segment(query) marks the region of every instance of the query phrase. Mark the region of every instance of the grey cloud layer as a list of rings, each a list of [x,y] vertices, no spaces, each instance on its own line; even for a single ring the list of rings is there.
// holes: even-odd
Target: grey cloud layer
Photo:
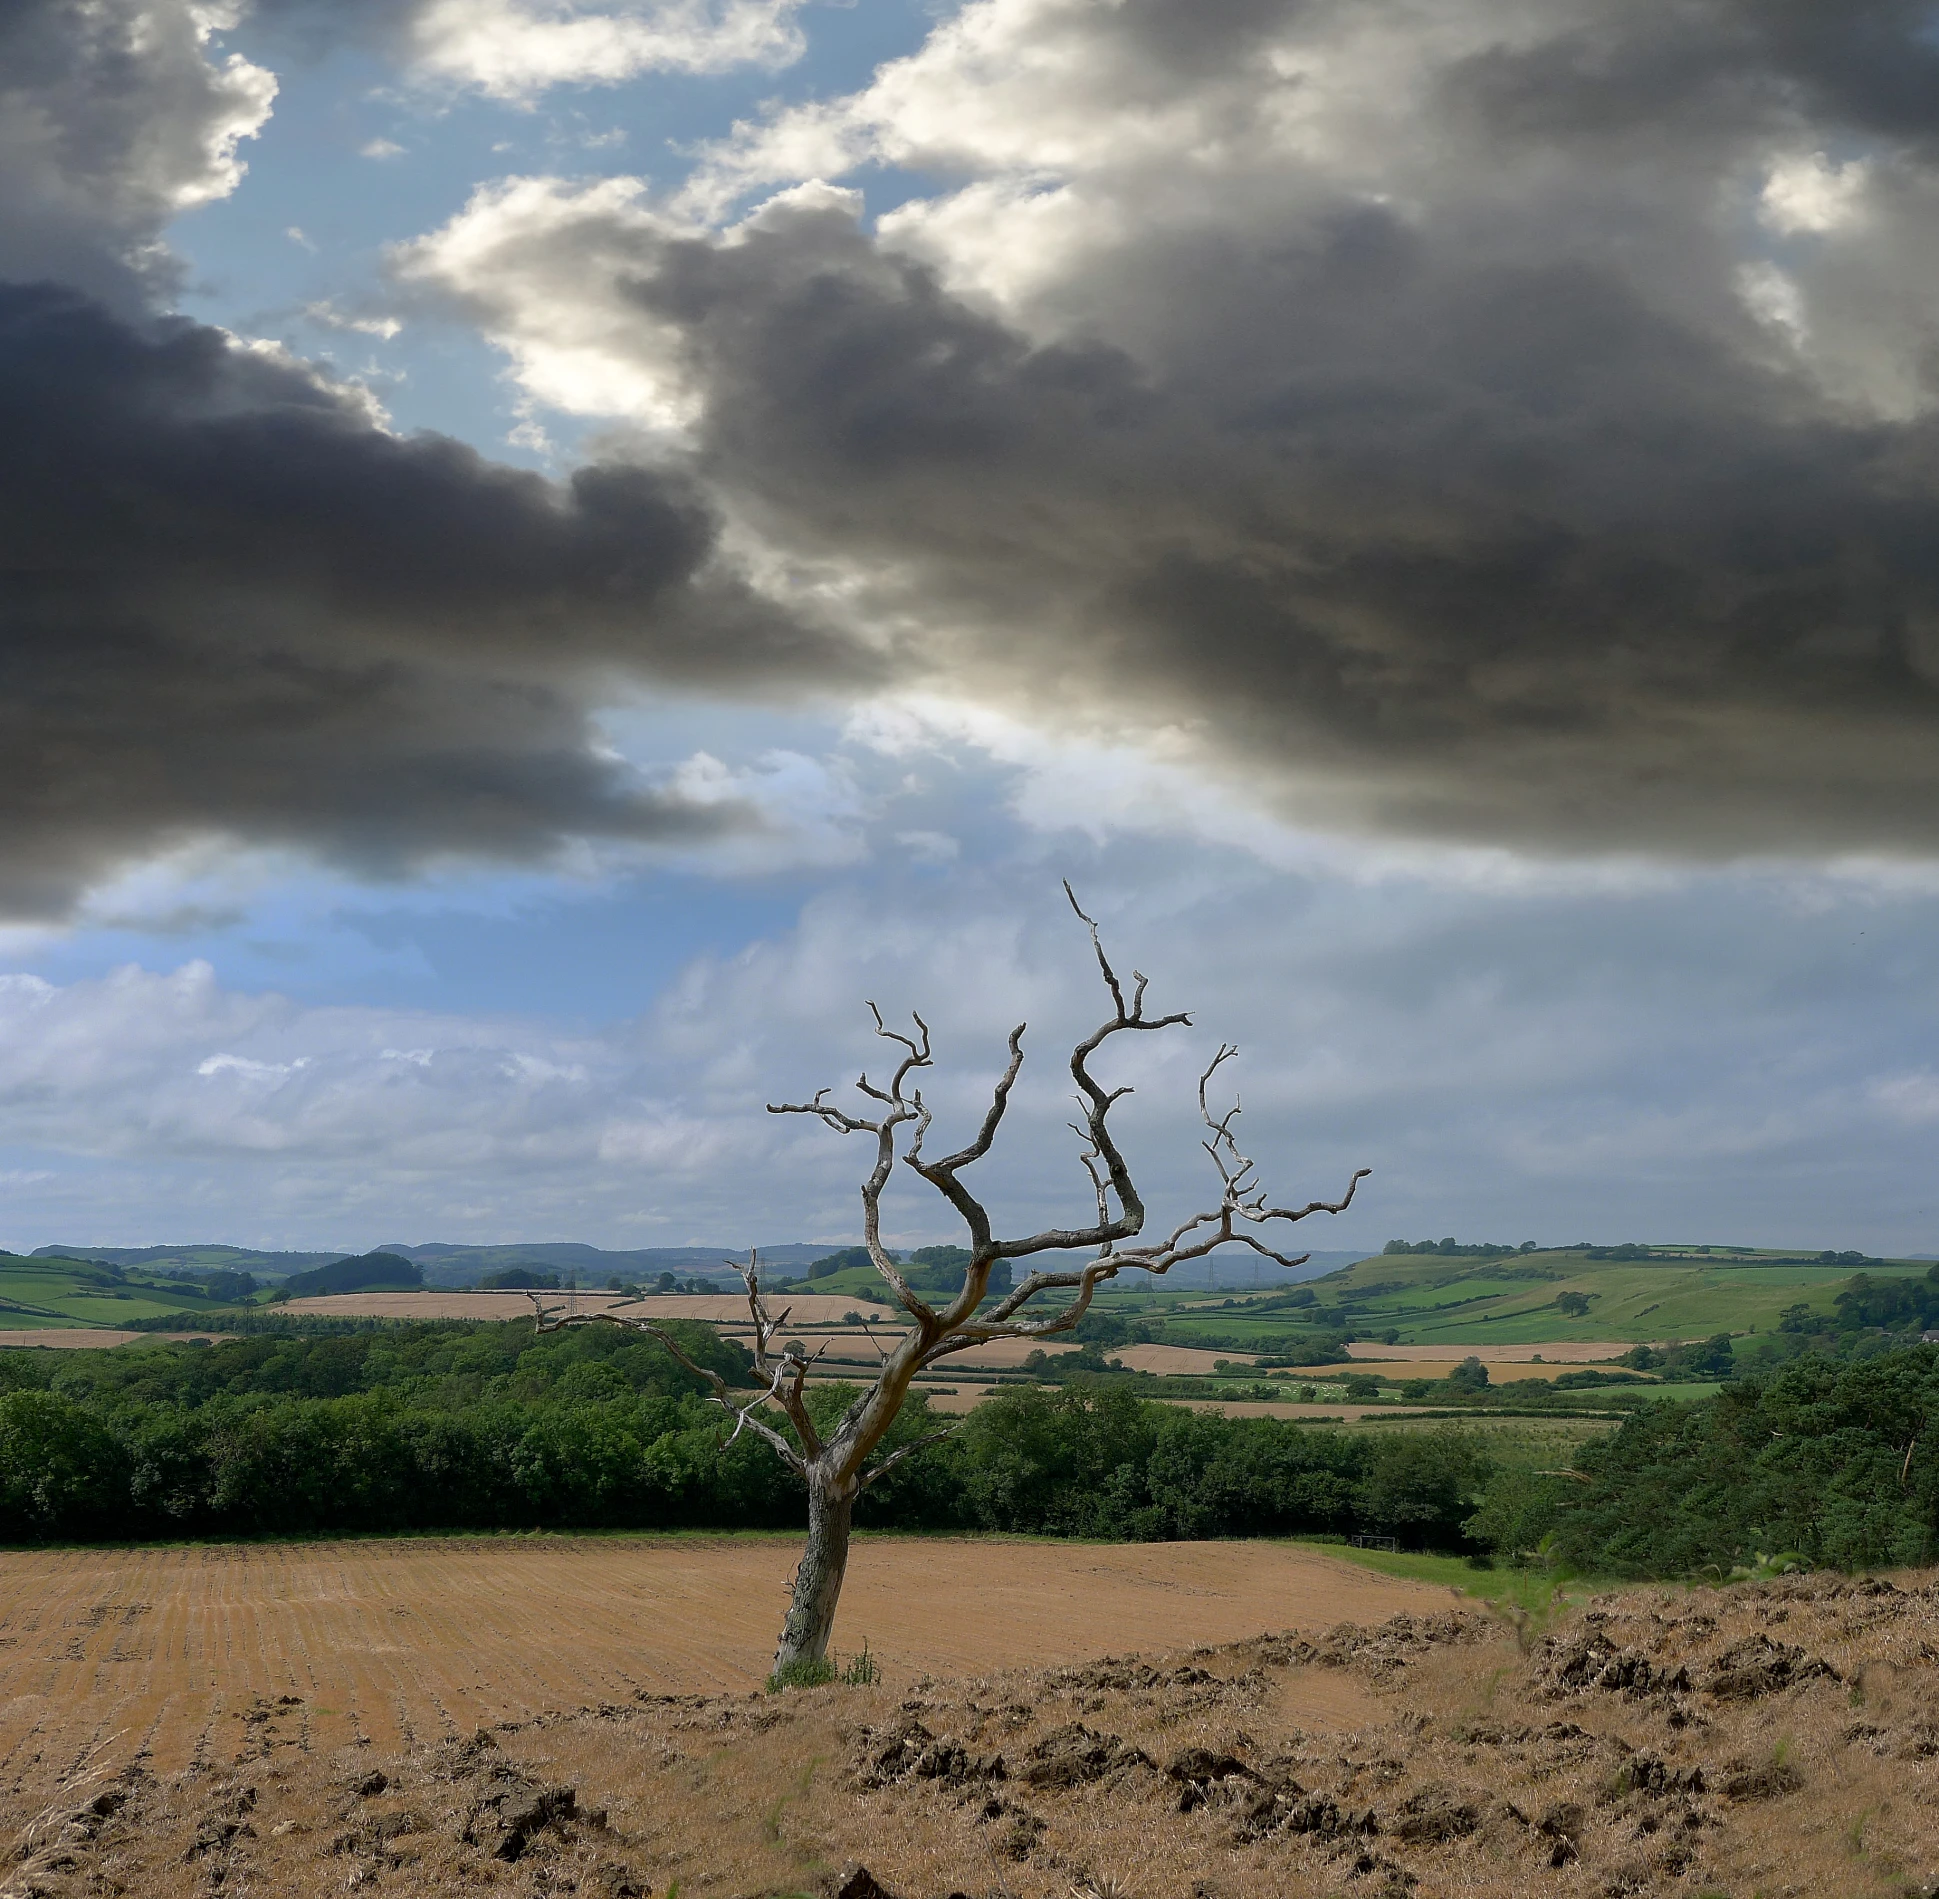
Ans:
[[[56,278],[128,306],[138,301],[140,280],[169,274],[167,260],[150,247],[163,222],[178,208],[221,194],[235,178],[235,142],[259,128],[276,89],[271,75],[241,60],[212,60],[196,10],[175,0],[7,0],[0,8],[0,274],[17,279]]]
[[[209,60],[185,8],[46,5],[9,11],[0,44],[45,91],[10,103],[10,135],[38,165],[0,173],[0,270],[43,277],[0,287],[0,698],[0,915],[56,918],[124,862],[209,835],[297,847],[382,875],[448,852],[539,859],[569,837],[696,838],[748,817],[725,803],[695,806],[640,784],[594,744],[588,715],[617,677],[725,687],[840,677],[850,662],[722,570],[711,508],[687,479],[636,468],[594,465],[555,485],[438,437],[395,438],[357,394],[203,326],[147,316],[125,257],[151,239],[170,203],[220,185],[238,82]],[[65,207],[76,267],[38,239],[47,204]]]
[[[220,54],[182,0],[13,0],[0,39],[0,427],[21,452],[0,469],[1,911],[58,916],[119,863],[210,833],[292,845],[386,874],[450,851],[536,858],[572,835],[689,836],[724,819],[634,783],[590,742],[589,712],[624,679],[734,690],[913,682],[1007,702],[1053,728],[1184,733],[1207,764],[1307,819],[1557,848],[1930,852],[1939,830],[1939,444],[1930,317],[1939,293],[1938,53],[1911,5],[1474,0],[1455,6],[977,0],[855,97],[782,111],[720,146],[673,211],[606,185],[490,191],[400,267],[501,340],[541,396],[614,415],[697,418],[679,466],[599,464],[552,485],[436,439],[400,440],[303,368],[148,313],[167,216],[233,181],[235,145],[269,110],[269,75]],[[948,180],[868,227],[829,190],[797,191],[724,234],[694,208],[880,163]],[[726,520],[788,580],[761,595],[722,555]],[[781,595],[802,574],[853,616],[841,638]]]
[[[824,194],[778,202],[723,240],[557,190],[557,219],[503,217],[501,287],[481,285],[492,200],[467,214],[469,312],[510,340],[537,321],[515,265],[524,248],[577,252],[556,294],[637,313],[639,356],[698,395],[702,467],[730,504],[802,555],[840,550],[871,577],[882,622],[911,627],[906,663],[1072,721],[1196,726],[1208,760],[1267,785],[1305,815],[1540,846],[1929,851],[1939,834],[1939,461],[1928,310],[1939,285],[1939,173],[1929,166],[1939,59],[1914,6],[1572,4],[1441,7],[982,0],[855,100],[785,112],[714,154],[719,192],[884,161],[969,181],[898,209],[872,234]],[[436,238],[411,267],[437,277]]]
[[[588,708],[614,673],[732,687],[741,671],[771,682],[837,672],[843,662],[728,580],[706,577],[715,532],[706,511],[681,484],[628,468],[584,468],[562,489],[437,438],[394,439],[299,369],[235,350],[213,331],[181,324],[140,333],[58,288],[0,288],[0,436],[40,448],[0,468],[0,558],[5,641],[0,667],[0,904],[15,914],[59,914],[90,881],[135,851],[216,832],[304,848],[384,874],[441,851],[539,857],[567,836],[698,837],[733,815],[645,791],[589,743]]]
[[[1939,840],[1939,646],[1939,463],[1933,426],[1841,423],[1651,309],[1617,280],[1578,265],[1466,271],[1434,257],[1389,214],[1362,208],[1315,232],[1304,254],[1276,259],[1282,303],[1317,348],[1260,398],[1218,413],[1104,345],[1039,347],[938,293],[921,268],[875,255],[838,213],[803,214],[730,249],[672,245],[632,294],[694,337],[710,399],[705,465],[774,531],[885,565],[921,561],[910,610],[981,627],[973,646],[910,655],[1007,679],[1021,696],[1061,695],[1079,726],[1103,708],[1143,721],[1192,720],[1301,792],[1400,827],[1539,842],[1925,846]]]

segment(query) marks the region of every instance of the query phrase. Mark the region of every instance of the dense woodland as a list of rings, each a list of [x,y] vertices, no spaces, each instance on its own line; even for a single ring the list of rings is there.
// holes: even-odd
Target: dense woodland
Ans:
[[[1728,1570],[1781,1554],[1849,1567],[1939,1558],[1939,1447],[1927,1441],[1939,1394],[1939,1350],[1917,1347],[1850,1363],[1811,1356],[1698,1401],[1652,1403],[1556,1473],[1497,1463],[1483,1433],[1456,1423],[1376,1431],[1200,1413],[1144,1401],[1126,1384],[1102,1379],[1005,1393],[979,1407],[952,1438],[907,1460],[866,1495],[859,1520],[874,1527],[1003,1531],[1136,1539],[1373,1532],[1425,1547],[1568,1565],[1589,1573],[1678,1576]],[[543,1336],[521,1321],[487,1325],[425,1323],[323,1337],[261,1336],[110,1352],[0,1352],[0,1533],[20,1542],[428,1529],[795,1527],[803,1509],[798,1483],[751,1434],[732,1444],[697,1380],[654,1341],[596,1328]],[[736,1382],[748,1367],[739,1345],[698,1324],[679,1328],[685,1349]],[[919,1395],[899,1422],[889,1448],[934,1427]],[[853,1393],[830,1384],[814,1400],[831,1417]]]

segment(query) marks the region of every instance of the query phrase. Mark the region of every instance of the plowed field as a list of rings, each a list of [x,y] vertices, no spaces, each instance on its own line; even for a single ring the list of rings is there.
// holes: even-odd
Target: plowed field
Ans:
[[[233,1758],[241,1731],[285,1696],[297,1697],[305,1747],[327,1750],[364,1739],[387,1752],[550,1710],[629,1701],[643,1693],[746,1690],[765,1674],[799,1544],[788,1537],[498,1538],[0,1554],[0,1782],[95,1751],[96,1766],[147,1754],[156,1773],[176,1772],[205,1757]],[[1380,1577],[1300,1546],[1242,1542],[1129,1546],[864,1538],[856,1545],[841,1614],[838,1647],[872,1646],[894,1683],[925,1669],[973,1671],[1236,1638],[1270,1628],[1312,1629],[1443,1605],[1446,1592]]]

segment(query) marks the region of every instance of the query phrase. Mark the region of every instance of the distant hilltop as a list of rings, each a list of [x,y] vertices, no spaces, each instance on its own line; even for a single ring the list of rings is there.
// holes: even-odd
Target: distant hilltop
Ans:
[[[431,1243],[416,1246],[390,1241],[355,1257],[381,1255],[409,1262],[421,1271],[421,1284],[441,1289],[468,1286],[489,1274],[510,1269],[538,1270],[600,1284],[612,1276],[628,1281],[657,1277],[661,1272],[732,1282],[729,1247],[697,1247],[609,1250],[578,1243],[518,1243],[486,1246]],[[129,1248],[58,1244],[36,1248],[32,1258],[60,1257],[169,1273],[245,1272],[272,1283],[305,1277],[347,1261],[348,1251],[273,1251],[207,1243]],[[784,1273],[798,1272],[831,1250],[829,1243],[790,1243],[760,1248],[762,1259]]]
[[[389,1242],[354,1257],[345,1251],[272,1251],[209,1243],[122,1248],[64,1244],[37,1247],[30,1257],[71,1259],[171,1275],[205,1277],[213,1273],[246,1274],[270,1284],[304,1281],[303,1291],[316,1290],[330,1268],[379,1255],[410,1263],[421,1275],[421,1285],[441,1289],[464,1288],[503,1273],[541,1273],[600,1287],[610,1280],[648,1282],[667,1272],[682,1280],[703,1279],[729,1288],[737,1285],[729,1260],[745,1257],[745,1249],[717,1246],[616,1250],[569,1242],[480,1245]],[[1246,1253],[1195,1262],[1167,1274],[1170,1285],[1219,1290],[1248,1290],[1318,1276],[1366,1257],[1358,1251],[1315,1252],[1307,1265],[1290,1271]],[[763,1264],[782,1277],[795,1277],[853,1242],[825,1241],[765,1244],[758,1248]]]

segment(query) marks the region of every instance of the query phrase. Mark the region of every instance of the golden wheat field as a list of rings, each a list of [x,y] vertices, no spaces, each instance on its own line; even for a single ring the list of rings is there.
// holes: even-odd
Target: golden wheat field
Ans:
[[[556,1538],[507,1537],[0,1553],[0,1776],[27,1760],[120,1762],[142,1753],[164,1774],[232,1751],[248,1709],[287,1694],[301,1697],[307,1745],[326,1751],[363,1740],[388,1751],[494,1723],[650,1694],[745,1691],[765,1676],[799,1541],[780,1536]],[[893,1676],[1095,1656],[1115,1647],[1229,1640],[1268,1626],[1322,1627],[1347,1616],[1417,1607],[1440,1593],[1372,1575],[1307,1548],[1261,1542],[1114,1546],[861,1537],[843,1598],[838,1644],[869,1644]]]

